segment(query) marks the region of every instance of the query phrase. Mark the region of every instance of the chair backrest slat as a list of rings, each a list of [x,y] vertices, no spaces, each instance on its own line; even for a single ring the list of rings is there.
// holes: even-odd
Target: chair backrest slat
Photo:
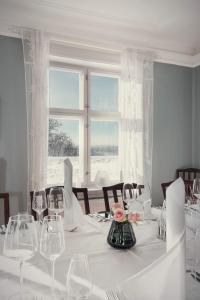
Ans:
[[[116,203],[119,202],[118,196],[119,198],[119,196],[117,192],[119,192],[121,197],[122,197],[123,191],[123,187],[124,183],[118,183],[120,184],[116,184],[111,186],[102,187],[104,197],[105,207],[106,211],[109,212],[110,210],[109,197],[110,199],[109,195],[109,191],[111,191],[113,195],[114,199],[115,204]]]
[[[0,193],[0,199],[3,199],[4,201],[4,220],[5,224],[7,224],[10,216],[9,200],[9,193]]]
[[[200,169],[196,168],[184,168],[182,169],[177,169],[176,172],[176,178],[177,178],[181,177],[184,181],[190,180],[189,181],[193,180],[197,177],[199,176],[200,178]]]
[[[86,214],[90,214],[90,207],[89,203],[88,190],[87,188],[79,188],[73,187],[72,190],[74,194],[79,201],[82,200],[84,201],[85,213]],[[80,198],[79,195],[81,194],[84,196]]]
[[[143,194],[142,193],[142,189],[144,189],[144,185],[140,184],[141,185],[137,185],[137,188],[139,192],[139,195]]]

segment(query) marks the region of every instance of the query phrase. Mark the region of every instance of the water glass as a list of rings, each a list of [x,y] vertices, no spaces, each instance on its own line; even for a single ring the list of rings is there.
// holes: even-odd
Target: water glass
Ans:
[[[18,214],[18,215],[10,217],[7,227],[6,232],[4,243],[3,252],[5,256],[18,260],[20,265],[20,292],[19,299],[24,298],[22,297],[23,291],[23,268],[24,262],[34,256],[37,250],[38,246],[37,234],[34,220],[33,216],[26,214]],[[17,295],[14,299],[18,299]]]
[[[128,211],[131,205],[135,201],[136,197],[135,191],[132,185],[133,184],[124,184],[123,189],[123,194],[121,195],[123,195],[122,199],[123,197],[123,202],[127,205]]]
[[[63,225],[61,218],[61,216],[57,215],[52,215],[44,217],[42,225],[40,240],[40,254],[45,258],[49,260],[50,260],[51,264],[52,286],[52,292],[54,292],[55,282],[54,277],[55,271],[54,273],[55,267],[55,260],[64,252],[65,248],[65,243]]]
[[[93,287],[91,275],[89,268],[87,256],[83,254],[77,254],[72,257],[69,268],[67,276],[66,284],[67,288],[68,296],[75,300],[86,299],[89,295]]]
[[[165,241],[166,239],[166,199],[165,201],[164,199],[163,204],[161,211],[160,217],[158,221],[158,235],[157,237]]]
[[[45,190],[41,190],[39,191],[34,191],[33,195],[32,208],[37,214],[38,216],[38,220],[41,221],[41,216],[43,211],[47,209],[46,193]]]
[[[50,191],[48,201],[48,208],[50,212],[52,212],[57,215],[62,212],[64,211],[64,189],[61,187],[54,187],[50,189]]]

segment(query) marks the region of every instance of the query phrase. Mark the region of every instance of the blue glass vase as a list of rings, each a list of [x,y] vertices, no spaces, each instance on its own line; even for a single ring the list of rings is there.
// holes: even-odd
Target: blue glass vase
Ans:
[[[133,228],[130,222],[129,221],[119,222],[113,220],[108,234],[107,241],[109,245],[115,248],[122,249],[127,249],[133,247],[136,243],[136,238],[134,233]]]

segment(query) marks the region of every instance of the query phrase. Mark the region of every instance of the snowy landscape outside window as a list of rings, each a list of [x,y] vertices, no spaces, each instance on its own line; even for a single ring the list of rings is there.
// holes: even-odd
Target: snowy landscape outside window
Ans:
[[[66,157],[70,159],[73,165],[73,186],[92,186],[96,187],[106,184],[111,184],[120,181],[119,145],[120,123],[120,115],[118,107],[119,81],[118,76],[105,71],[89,69],[75,66],[71,67],[52,64],[49,71],[49,104],[50,108],[49,125],[48,162],[47,184],[52,185],[63,184],[64,180],[63,162]]]

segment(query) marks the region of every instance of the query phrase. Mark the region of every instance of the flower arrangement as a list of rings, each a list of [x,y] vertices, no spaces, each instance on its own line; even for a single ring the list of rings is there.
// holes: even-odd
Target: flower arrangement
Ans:
[[[123,208],[120,203],[114,203],[111,209],[113,217],[113,219],[117,222],[123,222],[127,221],[132,222],[136,224],[137,224],[137,221],[141,221],[142,219],[139,213],[131,213],[127,214],[125,210]]]

